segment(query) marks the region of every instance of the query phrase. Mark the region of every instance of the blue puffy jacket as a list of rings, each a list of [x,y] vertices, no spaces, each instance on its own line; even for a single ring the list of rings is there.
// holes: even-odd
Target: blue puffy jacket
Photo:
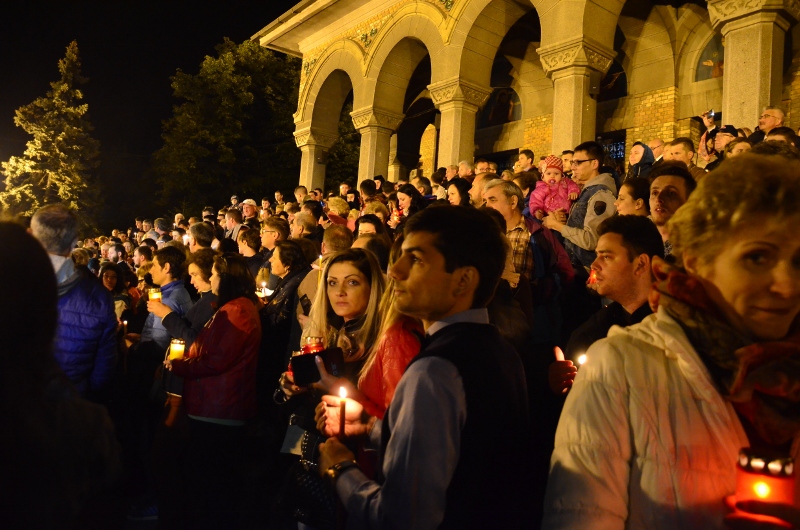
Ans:
[[[117,321],[110,292],[95,278],[88,273],[75,268],[71,260],[66,260],[58,272],[59,288],[58,310],[59,318],[54,345],[54,355],[61,368],[76,386],[82,396],[88,392],[102,390],[112,379],[116,361],[117,346],[115,335],[117,327]]]

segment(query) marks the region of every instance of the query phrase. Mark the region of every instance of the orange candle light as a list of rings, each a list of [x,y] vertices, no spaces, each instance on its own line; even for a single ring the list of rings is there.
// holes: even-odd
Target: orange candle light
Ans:
[[[795,480],[793,459],[786,457],[778,457],[774,455],[761,454],[749,448],[742,448],[737,464],[737,479],[736,502],[755,501],[793,505],[794,501]]]
[[[585,364],[587,362],[588,358],[586,354],[581,354],[577,359],[579,365],[581,366]]]
[[[342,439],[344,438],[345,425],[346,403],[346,397],[347,393],[345,388],[341,387],[339,392],[341,397],[340,404],[340,419],[339,438]]]
[[[169,360],[178,360],[183,359],[184,355],[185,347],[185,341],[181,339],[172,339],[170,345]]]
[[[126,320],[124,321],[123,322],[123,336],[127,335],[128,331],[128,321]]]
[[[148,292],[148,297],[150,301],[159,301],[159,303],[162,299],[162,295],[161,290],[160,288],[151,288]]]

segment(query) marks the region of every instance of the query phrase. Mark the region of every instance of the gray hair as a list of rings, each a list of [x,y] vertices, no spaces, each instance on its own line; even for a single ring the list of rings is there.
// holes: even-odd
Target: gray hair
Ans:
[[[524,209],[524,197],[521,188],[512,181],[498,178],[494,178],[485,182],[483,191],[485,192],[495,187],[500,187],[502,192],[510,202],[510,197],[517,197],[518,201],[516,206],[520,209]]]
[[[34,236],[42,245],[48,253],[63,256],[69,256],[77,240],[78,222],[77,218],[73,211],[61,204],[52,204],[39,209],[31,219],[31,229]]]
[[[459,167],[464,166],[465,166],[471,170],[475,169],[474,168],[473,164],[470,162],[466,160],[464,160],[458,163]]]

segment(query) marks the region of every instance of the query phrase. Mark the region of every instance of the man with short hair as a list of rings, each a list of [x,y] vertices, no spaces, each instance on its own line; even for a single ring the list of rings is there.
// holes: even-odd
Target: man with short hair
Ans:
[[[563,150],[561,156],[564,170],[563,173],[567,178],[572,178],[572,163],[574,151],[570,150]]]
[[[474,167],[474,171],[476,176],[486,173],[490,172],[489,162],[482,158],[480,158],[475,161]]]
[[[613,176],[608,173],[599,173],[604,155],[603,147],[596,142],[585,142],[575,148],[572,163],[573,179],[582,189],[578,199],[572,204],[566,224],[557,219],[558,215],[549,215],[544,220],[544,226],[560,232],[566,241],[565,246],[578,277],[584,279],[588,277],[588,269],[596,258],[595,249],[597,242],[597,228],[602,221],[616,213],[615,200],[616,186]]]
[[[766,139],[766,137],[771,130],[784,125],[785,114],[781,108],[776,106],[766,106],[759,118],[759,124],[758,129],[747,138],[750,144],[754,145]]]
[[[339,189],[339,196],[345,199],[346,200],[351,187],[348,182],[344,182],[340,184]]]
[[[524,149],[519,152],[518,158],[519,166],[520,171],[529,171],[533,168],[535,163],[534,158],[534,154],[532,150],[528,149]]]
[[[471,182],[475,179],[475,174],[473,170],[473,165],[469,161],[463,160],[458,165],[458,176]]]
[[[665,150],[664,161],[679,161],[685,164],[693,178],[698,181],[704,177],[706,173],[704,169],[697,167],[694,163],[695,152],[693,140],[685,137],[679,137],[669,143]],[[669,157],[667,159],[667,153],[669,153]]]
[[[267,279],[269,289],[274,289],[281,278],[271,274],[271,265],[269,259],[271,258],[277,242],[289,239],[290,231],[290,226],[288,222],[281,217],[271,217],[264,221],[261,231],[261,243],[264,250],[264,261],[260,269],[258,276]]]
[[[257,216],[257,203],[252,199],[245,199],[242,204],[242,216],[243,218],[242,223],[249,228],[257,229],[260,228],[260,223]]]
[[[189,252],[194,253],[205,248],[211,248],[213,241],[215,238],[214,230],[207,222],[200,222],[192,225],[189,230],[188,244]]]
[[[233,208],[228,210],[225,214],[226,230],[225,237],[234,241],[237,241],[238,233],[242,226],[242,213],[237,209]]]
[[[660,163],[665,150],[665,142],[660,138],[654,138],[648,142],[648,146],[653,153],[654,159],[653,166]]]
[[[314,234],[318,223],[310,214],[301,211],[295,215],[290,227],[291,227],[290,236],[293,239],[299,239],[303,237],[308,237]]]
[[[672,245],[669,240],[668,222],[675,213],[686,201],[697,185],[683,162],[677,161],[664,162],[658,169],[651,172],[650,203],[651,219],[655,224],[662,238],[665,255],[670,255],[672,251]]]
[[[276,207],[284,205],[284,197],[281,190],[276,190],[274,193],[275,203]]]
[[[775,127],[767,133],[766,141],[774,141],[787,143],[793,146],[797,147],[797,136],[794,131],[794,130],[788,127],[780,126],[782,127]]]
[[[58,289],[58,323],[53,348],[53,355],[58,364],[77,389],[81,396],[98,397],[112,380],[116,360],[117,348],[116,333],[118,324],[111,295],[89,272],[76,268],[70,256],[78,238],[78,219],[71,210],[59,203],[40,208],[31,219],[31,232],[48,253],[56,278]]]
[[[488,172],[475,175],[472,185],[469,191],[470,201],[475,208],[480,207],[484,204],[483,193],[486,183],[492,180],[498,179],[497,175]]]
[[[492,161],[488,161],[489,168],[489,172],[491,173],[498,174],[498,169],[499,167],[497,163]]]
[[[459,175],[459,166],[457,165],[449,165],[446,169],[445,177],[445,181],[449,181]]]
[[[388,272],[395,285],[395,310],[420,320],[426,333],[421,350],[405,370],[383,419],[370,418],[365,424],[361,421],[363,406],[348,399],[345,432],[350,439],[362,437],[369,448],[380,449],[380,482],[371,481],[358,467],[354,456],[337,438],[339,397],[325,396],[317,409],[317,426],[329,438],[320,449],[320,473],[331,477],[335,491],[348,510],[348,524],[356,528],[529,528],[533,519],[532,501],[530,426],[523,366],[515,350],[489,322],[486,306],[493,295],[504,267],[507,245],[495,222],[483,212],[470,208],[443,207],[426,209],[407,220],[401,255]],[[503,448],[496,447],[496,425],[503,425]]]
[[[143,265],[144,263],[151,262],[153,257],[153,251],[149,246],[145,245],[141,245],[135,249],[133,255],[133,261],[134,265],[137,269]]]
[[[186,258],[184,251],[172,246],[167,246],[154,252],[153,263],[150,273],[154,284],[159,286],[161,291],[161,302],[182,317],[188,312],[192,305],[192,301],[183,283],[183,269]],[[152,342],[156,346],[158,351],[163,352],[168,347],[172,337],[162,323],[162,319],[150,312],[145,321],[145,325],[139,338],[139,348],[146,347],[151,351],[157,350],[146,343]]]
[[[297,204],[302,205],[308,195],[308,189],[304,186],[301,185],[296,187],[294,191],[294,195],[296,199]]]
[[[429,199],[433,198],[431,185],[430,180],[426,177],[422,176],[418,176],[413,179],[411,183],[420,193],[423,197]]]

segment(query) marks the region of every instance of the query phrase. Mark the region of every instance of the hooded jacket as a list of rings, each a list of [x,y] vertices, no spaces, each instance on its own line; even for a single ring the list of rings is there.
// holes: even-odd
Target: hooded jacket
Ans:
[[[642,146],[644,150],[643,154],[639,162],[631,166],[630,167],[626,176],[625,180],[638,177],[642,178],[646,178],[650,172],[655,161],[654,155],[651,149],[645,144],[641,142],[635,142],[632,146]]]
[[[116,360],[117,347],[115,336],[117,324],[113,301],[110,294],[99,281],[88,273],[76,268],[72,260],[50,255],[55,268],[58,285],[58,325],[53,349],[56,360],[61,368],[77,388],[82,397],[90,391],[100,391],[112,380]]]
[[[722,500],[736,491],[736,465],[739,449],[750,445],[741,423],[731,404],[717,390],[708,371],[677,321],[661,308],[639,324],[626,328],[612,327],[607,338],[597,342],[587,351],[587,361],[580,369],[565,404],[557,431],[546,497],[543,528],[642,529],[722,529],[726,509]],[[796,459],[798,455],[798,442],[796,438],[790,454]],[[795,495],[795,505],[800,497],[799,489]]]

